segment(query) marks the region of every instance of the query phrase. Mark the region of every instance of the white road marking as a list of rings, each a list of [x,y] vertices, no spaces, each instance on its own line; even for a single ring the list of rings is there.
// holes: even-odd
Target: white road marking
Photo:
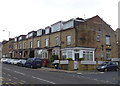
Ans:
[[[16,79],[18,78],[14,77],[12,78]]]
[[[22,80],[21,80],[20,81],[24,83],[26,82]]]
[[[9,73],[8,76],[11,76]]]
[[[32,76],[32,78],[34,78],[45,82],[53,84],[57,84],[56,83],[43,79],[36,77]]]
[[[26,74],[16,71],[13,72],[23,75],[24,75]]]
[[[97,82],[97,79],[93,79],[96,80]]]
[[[83,74],[81,73],[76,73],[79,74]]]
[[[102,74],[105,72],[98,72]]]
[[[12,69],[4,68],[6,70],[10,70]]]

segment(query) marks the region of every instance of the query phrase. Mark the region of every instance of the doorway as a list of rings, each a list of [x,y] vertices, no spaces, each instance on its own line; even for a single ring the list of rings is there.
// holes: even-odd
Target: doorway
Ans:
[[[79,59],[79,53],[75,53],[75,61],[78,61]]]
[[[30,58],[34,58],[34,50],[30,50],[30,55],[29,56]]]

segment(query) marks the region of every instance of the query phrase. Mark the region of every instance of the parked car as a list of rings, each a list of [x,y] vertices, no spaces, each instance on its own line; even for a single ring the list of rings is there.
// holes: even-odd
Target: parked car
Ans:
[[[40,58],[28,58],[25,64],[26,67],[35,68],[41,68],[43,63],[43,60]]]
[[[1,62],[4,63],[7,59],[8,58],[1,58]]]
[[[5,63],[10,64],[11,60],[10,58],[8,59],[7,59]]]
[[[1,58],[0,62],[1,61],[2,62],[7,58]]]
[[[10,62],[10,64],[14,64],[15,61],[17,61],[17,59],[11,59]]]
[[[118,64],[115,62],[109,61],[111,62],[104,62],[96,68],[98,71],[106,71],[104,72],[109,71],[114,71],[112,70],[117,71],[119,70]]]
[[[18,65],[16,64],[22,60],[17,60],[16,58],[13,62],[14,65]]]
[[[10,64],[9,63],[11,59],[12,58],[3,58],[2,61],[2,63]]]
[[[21,67],[25,66],[26,60],[22,60],[22,58],[17,64],[19,66],[23,66]]]

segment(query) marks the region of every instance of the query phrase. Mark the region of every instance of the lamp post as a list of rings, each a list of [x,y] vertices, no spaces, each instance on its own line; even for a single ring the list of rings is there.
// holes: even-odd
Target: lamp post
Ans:
[[[9,38],[8,41],[10,38],[10,31],[3,30],[3,32],[8,32],[9,33],[8,38]]]
[[[3,32],[8,32],[8,39],[9,37],[8,42],[8,55],[6,56],[11,57],[11,48],[10,35],[10,31],[3,30]]]

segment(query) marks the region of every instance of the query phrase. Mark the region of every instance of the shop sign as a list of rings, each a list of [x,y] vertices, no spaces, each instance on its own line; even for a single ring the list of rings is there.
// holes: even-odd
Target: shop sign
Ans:
[[[61,59],[60,64],[68,64],[70,62],[67,60],[62,60]]]
[[[81,61],[81,64],[96,64],[96,61]]]

